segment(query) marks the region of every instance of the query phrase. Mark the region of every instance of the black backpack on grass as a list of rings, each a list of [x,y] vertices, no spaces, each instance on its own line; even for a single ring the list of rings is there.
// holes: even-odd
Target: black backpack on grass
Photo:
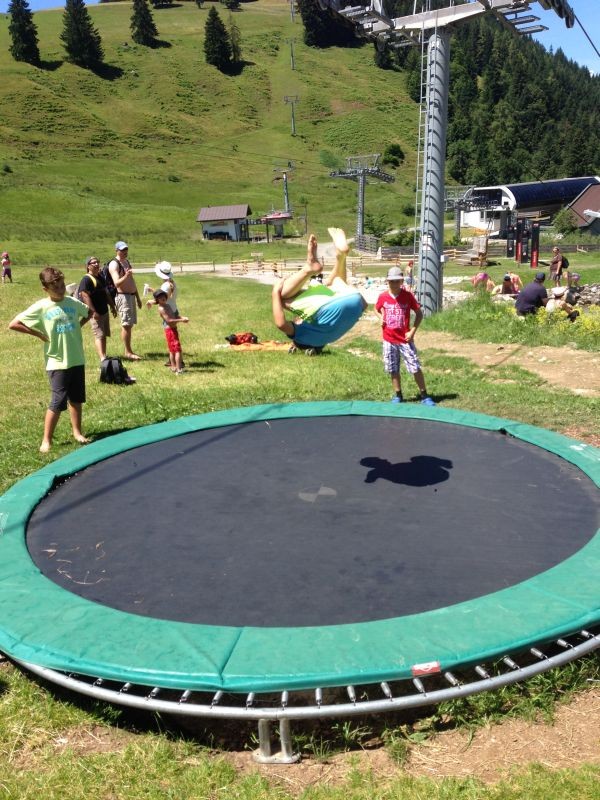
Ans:
[[[101,362],[100,369],[100,382],[110,384],[128,384],[134,382],[130,378],[120,358],[116,357],[107,357]]]

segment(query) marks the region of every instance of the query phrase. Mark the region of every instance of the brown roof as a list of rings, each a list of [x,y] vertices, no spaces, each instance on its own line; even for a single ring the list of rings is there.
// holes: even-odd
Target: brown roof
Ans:
[[[600,211],[600,184],[591,184],[583,190],[577,198],[570,204],[569,208],[575,215],[579,227],[586,226],[592,222],[584,216],[583,212],[588,209]]]
[[[252,212],[248,204],[236,204],[238,205],[217,206],[202,207],[196,221],[202,222],[206,222],[228,220],[237,220],[245,218]]]

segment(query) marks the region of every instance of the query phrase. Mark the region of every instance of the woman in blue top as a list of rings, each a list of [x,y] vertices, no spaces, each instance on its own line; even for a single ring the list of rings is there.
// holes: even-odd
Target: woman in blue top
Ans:
[[[336,249],[336,264],[324,285],[311,285],[303,289],[307,281],[322,271],[322,266],[317,257],[317,239],[312,233],[308,242],[307,264],[299,271],[275,284],[272,294],[272,308],[275,325],[293,341],[291,352],[298,348],[310,355],[318,354],[326,344],[330,344],[340,338],[351,329],[361,316],[367,304],[359,291],[347,284],[346,258],[349,249],[344,231],[337,228],[328,228]],[[295,316],[294,321],[286,320],[285,310],[291,311]]]

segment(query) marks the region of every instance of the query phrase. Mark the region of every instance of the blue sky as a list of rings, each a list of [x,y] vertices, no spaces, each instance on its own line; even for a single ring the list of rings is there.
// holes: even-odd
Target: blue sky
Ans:
[[[552,11],[544,11],[536,2],[532,2],[532,11],[540,17],[540,24],[546,25],[549,30],[535,36],[548,50],[551,46],[555,51],[560,47],[567,56],[596,74],[600,74],[600,59],[577,23],[573,29],[567,29],[563,21]],[[571,6],[598,50],[600,50],[600,0],[568,0]],[[30,8],[34,11],[49,8],[55,8],[65,5],[59,0],[29,0]],[[0,12],[5,12],[10,0],[0,0]],[[92,0],[87,4],[94,4]]]

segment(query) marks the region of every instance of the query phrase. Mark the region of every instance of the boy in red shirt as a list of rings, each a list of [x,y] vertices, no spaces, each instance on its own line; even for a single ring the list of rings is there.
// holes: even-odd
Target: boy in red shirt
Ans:
[[[388,291],[381,294],[375,305],[375,311],[382,321],[383,349],[384,370],[391,375],[393,389],[395,393],[392,399],[393,404],[403,402],[400,377],[400,358],[404,363],[407,371],[413,375],[420,392],[421,403],[432,407],[436,403],[428,396],[424,378],[414,342],[415,333],[423,318],[423,313],[414,295],[403,287],[404,275],[399,267],[391,267],[387,275]],[[411,311],[414,312],[414,321],[411,328]]]

